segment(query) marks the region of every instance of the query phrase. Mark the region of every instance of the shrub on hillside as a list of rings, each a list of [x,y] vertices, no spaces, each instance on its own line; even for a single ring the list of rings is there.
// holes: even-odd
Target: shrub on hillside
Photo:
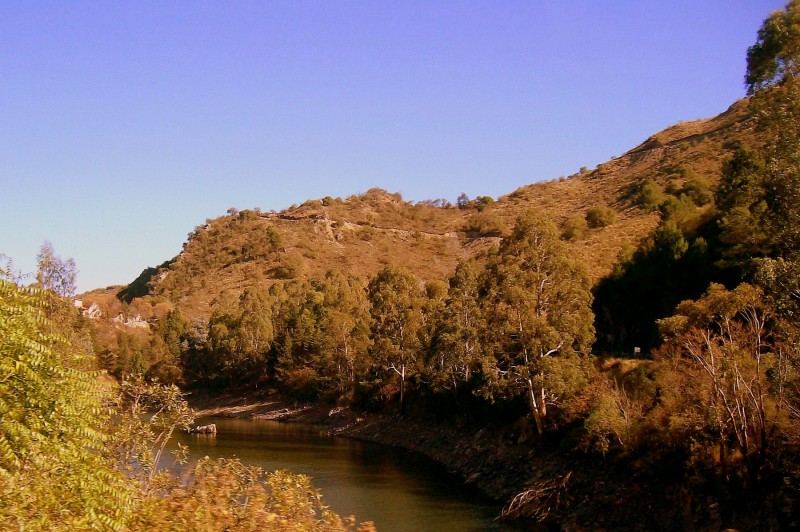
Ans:
[[[694,177],[686,182],[681,190],[698,206],[702,206],[710,203],[713,199],[713,194],[708,183],[705,179],[698,177]]]
[[[562,238],[569,240],[576,240],[582,238],[588,229],[588,225],[586,220],[583,216],[576,214],[567,219],[564,223],[562,230]]]
[[[649,177],[642,185],[639,191],[638,198],[638,205],[648,212],[656,211],[665,199],[665,195],[663,189],[656,181]]]
[[[475,234],[479,236],[502,236],[508,233],[509,228],[503,220],[494,213],[480,212],[469,217],[463,229],[467,233]]]
[[[302,259],[295,256],[287,256],[282,261],[280,265],[273,272],[276,277],[280,279],[294,279],[302,275],[304,264]]]
[[[593,207],[587,211],[585,218],[587,223],[590,228],[602,228],[613,224],[616,220],[617,216],[615,211],[611,208],[607,206],[600,205],[600,206]]]

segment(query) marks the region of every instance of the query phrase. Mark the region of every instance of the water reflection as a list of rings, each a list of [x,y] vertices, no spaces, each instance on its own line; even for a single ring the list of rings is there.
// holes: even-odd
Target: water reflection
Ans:
[[[263,420],[214,418],[197,420],[197,424],[217,423],[217,434],[178,434],[172,444],[179,442],[189,447],[190,465],[204,456],[238,458],[247,465],[258,465],[266,470],[287,469],[312,476],[315,486],[322,489],[325,501],[334,510],[343,515],[355,515],[361,521],[372,520],[381,531],[430,530],[434,531],[499,530],[504,529],[491,521],[499,509],[427,458],[395,448],[327,436],[322,428]]]

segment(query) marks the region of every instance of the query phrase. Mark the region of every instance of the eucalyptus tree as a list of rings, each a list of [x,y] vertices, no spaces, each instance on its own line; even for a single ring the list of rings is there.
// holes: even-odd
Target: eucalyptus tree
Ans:
[[[322,279],[314,281],[323,296],[323,305],[325,316],[325,333],[323,339],[323,350],[320,362],[321,370],[334,382],[339,394],[343,395],[353,388],[358,379],[366,370],[368,363],[368,350],[371,343],[370,334],[370,316],[366,290],[361,279],[353,276],[348,276],[336,271],[329,271]]]
[[[783,10],[776,10],[765,20],[759,30],[756,43],[747,49],[747,72],[745,80],[750,94],[793,80],[800,72],[800,0],[791,0]]]
[[[777,254],[786,257],[800,252],[800,81],[798,75],[800,68],[800,0],[790,0],[785,9],[773,12],[764,22],[758,33],[757,42],[748,49],[746,83],[755,107],[758,127],[766,142],[762,152],[765,167],[760,174],[763,181],[763,200],[766,207],[766,231],[773,236]]]
[[[730,465],[742,464],[752,482],[756,481],[776,442],[797,433],[798,410],[795,401],[797,366],[796,349],[784,342],[786,335],[769,302],[760,288],[743,283],[731,291],[721,285],[713,284],[700,299],[683,301],[677,308],[674,316],[658,321],[666,341],[661,351],[669,357],[684,362],[673,366],[683,375],[683,395],[687,398],[685,409],[675,418],[691,429],[699,427],[718,442],[717,455],[723,469]]]
[[[259,287],[245,289],[236,301],[221,302],[210,318],[208,326],[208,346],[216,376],[234,382],[240,381],[261,371],[266,362],[274,337],[271,300],[267,292]]]
[[[422,326],[422,315],[423,293],[419,282],[411,273],[396,267],[386,267],[370,281],[368,292],[371,307],[373,344],[371,352],[372,361],[378,366],[395,374],[400,379],[400,399],[401,411],[405,405],[405,392],[408,379],[415,373],[421,346],[419,334]]]
[[[594,339],[593,318],[591,307],[590,281],[584,269],[570,257],[560,239],[555,224],[531,210],[519,218],[511,235],[503,241],[498,252],[487,262],[483,291],[486,351],[483,358],[483,371],[486,382],[484,393],[488,398],[526,396],[539,434],[543,433],[549,405],[568,406],[569,399],[578,396],[587,383],[581,356],[587,354]]]
[[[483,319],[479,298],[479,282],[481,270],[474,259],[459,263],[448,281],[447,297],[434,343],[429,356],[429,377],[434,391],[448,390],[455,392],[461,384],[469,381],[480,359],[482,343],[481,334]]]

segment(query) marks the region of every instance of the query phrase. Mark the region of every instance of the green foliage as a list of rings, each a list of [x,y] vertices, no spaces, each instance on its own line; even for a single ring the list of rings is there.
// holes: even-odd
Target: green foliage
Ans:
[[[584,424],[590,442],[589,445],[595,450],[603,454],[608,452],[612,444],[612,438],[622,445],[628,426],[624,410],[620,407],[622,391],[617,390],[605,390],[596,397],[586,418]]]
[[[21,288],[0,276],[0,474],[0,528],[24,530],[152,530],[186,528],[208,530],[355,530],[354,518],[343,519],[322,504],[321,496],[306,476],[279,471],[264,475],[260,470],[248,468],[233,460],[201,460],[188,483],[181,483],[159,467],[166,444],[175,430],[187,428],[194,417],[178,387],[140,381],[122,381],[118,399],[113,401],[109,386],[100,385],[100,373],[83,369],[92,363],[91,357],[71,346],[59,328],[73,336],[82,327],[72,306],[47,297],[43,291]],[[171,312],[157,328],[168,347],[188,331],[178,312]],[[240,299],[243,309],[252,309],[255,293]],[[59,319],[54,322],[45,317],[45,307]],[[369,522],[356,529],[375,530]]]
[[[800,53],[800,1],[791,0],[783,10],[773,12],[764,22],[759,31],[756,44],[748,48],[748,65],[746,81],[757,111],[758,127],[767,140],[762,152],[765,164],[754,182],[755,188],[763,187],[763,193],[756,196],[760,201],[749,201],[750,212],[754,203],[758,208],[756,221],[765,221],[758,228],[764,227],[775,244],[774,253],[784,256],[797,252],[800,248],[800,84],[797,78]],[[741,220],[745,213],[740,210],[736,217]]]
[[[765,174],[764,163],[756,153],[740,147],[735,152],[731,158],[725,161],[722,178],[715,197],[715,203],[720,213],[717,222],[720,229],[720,241],[726,245],[724,255],[728,261],[740,262],[755,256],[769,254],[774,245],[772,241],[773,236],[768,229],[767,185],[764,180]]]
[[[146,296],[150,293],[152,288],[151,283],[160,271],[169,267],[172,261],[167,261],[156,267],[149,267],[144,269],[136,279],[116,294],[116,297],[121,301],[127,303],[131,303],[134,299]]]
[[[447,390],[456,392],[460,386],[468,382],[479,366],[482,343],[481,331],[483,327],[483,318],[480,307],[479,292],[480,270],[475,260],[460,262],[449,279],[445,306],[440,315],[436,333],[431,343],[427,365],[428,378],[434,391],[439,392]]]
[[[278,279],[283,279],[288,280],[300,277],[304,269],[304,263],[302,258],[292,255],[287,255],[282,260],[279,266],[273,272]]]
[[[796,323],[800,314],[800,261],[779,258],[777,259],[763,259],[756,261],[756,272],[753,279],[764,291],[769,298],[772,307],[780,319],[790,323]]]
[[[663,189],[654,179],[648,178],[642,185],[638,194],[638,203],[645,210],[650,212],[658,210],[660,206],[666,199]]]
[[[800,60],[800,3],[796,0],[790,0],[785,9],[773,12],[764,22],[759,30],[757,42],[747,50],[747,69],[746,82],[749,94],[753,94],[761,90],[787,81],[797,76]]]
[[[593,306],[598,334],[596,348],[605,351],[632,353],[634,346],[646,351],[657,345],[660,339],[654,320],[670,315],[680,300],[700,295],[714,276],[713,261],[705,240],[697,237],[691,242],[673,222],[667,221],[658,227],[629,258],[622,259],[612,274],[598,283],[594,289],[595,301]]]
[[[617,216],[616,212],[611,208],[605,205],[601,205],[590,208],[587,212],[585,216],[586,221],[589,228],[600,228],[609,226],[616,222]]]
[[[169,484],[171,480],[170,474],[158,469],[164,449],[175,430],[187,430],[194,419],[194,414],[188,405],[183,394],[175,385],[167,386],[154,382],[148,383],[138,379],[121,381],[114,422],[108,447],[116,463],[116,469],[124,472],[127,478],[134,481],[146,496],[157,491],[162,487]]]
[[[479,212],[470,216],[467,220],[463,228],[464,231],[478,236],[504,236],[508,231],[508,227],[502,219],[496,214],[489,212]]]
[[[496,201],[490,196],[478,196],[474,201],[475,208],[479,211],[483,211],[487,206],[492,205]]]
[[[296,531],[300,530],[333,531],[356,530],[354,518],[343,519],[323,504],[320,492],[312,487],[309,477],[284,471],[277,471],[265,474],[260,468],[248,467],[233,459],[212,460],[207,458],[197,463],[191,481],[187,487],[174,487],[160,497],[148,499],[131,523],[133,530],[150,530],[169,529],[215,531],[258,531],[267,529],[278,531]],[[356,529],[362,531],[375,530],[371,523],[364,523]]]
[[[678,196],[668,196],[659,208],[664,222],[673,224],[686,233],[691,233],[705,222],[702,216],[702,211],[697,209],[695,201],[688,194],[682,193]]]
[[[793,78],[781,86],[756,96],[757,104],[761,106],[758,128],[762,129],[767,139],[763,152],[765,171],[763,175],[764,201],[766,205],[766,230],[773,238],[775,255],[785,257],[800,252],[800,80]]]
[[[370,281],[368,293],[371,307],[373,347],[371,353],[375,364],[385,371],[394,372],[400,381],[400,404],[403,409],[406,383],[417,371],[416,364],[421,348],[419,335],[422,325],[422,315],[423,295],[418,281],[412,274],[399,268],[387,267]]]
[[[303,398],[314,397],[321,392],[337,391],[341,395],[350,394],[368,366],[366,354],[370,344],[369,331],[370,318],[365,290],[359,279],[330,271],[322,278],[314,278],[304,283],[289,284],[274,288],[273,299],[276,335],[273,347],[276,374],[284,390]]]
[[[579,369],[580,359],[577,354],[587,354],[594,337],[592,322],[590,285],[586,273],[571,259],[559,240],[555,225],[530,211],[518,219],[512,235],[504,241],[497,255],[487,264],[483,313],[486,319],[485,341],[489,344],[482,368],[488,385],[483,390],[487,397],[520,395],[528,398],[539,433],[543,432],[548,404],[564,408],[581,389],[568,386],[556,392],[562,376]]]
[[[249,380],[264,367],[275,334],[272,318],[272,304],[269,296],[261,287],[247,288],[235,302],[218,304],[208,323],[207,349],[205,351],[211,360],[203,366],[212,372],[205,377],[212,381],[234,383]]]
[[[328,388],[335,388],[343,395],[351,391],[369,366],[367,354],[371,343],[369,305],[366,291],[360,279],[335,272],[328,272],[321,280],[311,280],[324,297],[320,306],[325,319],[321,320],[324,325],[320,367]]]
[[[565,221],[562,230],[562,237],[567,240],[576,240],[582,238],[585,234],[588,228],[588,225],[585,217],[579,214],[575,214]]]
[[[275,228],[276,227],[270,225],[266,228],[265,233],[265,240],[261,242],[264,243],[265,247],[268,252],[274,252],[278,250],[283,246],[283,242],[282,238],[280,234]]]
[[[696,206],[703,206],[708,204],[713,200],[714,196],[710,188],[709,182],[705,179],[699,176],[694,176],[684,184],[681,192],[689,197],[693,201]]]
[[[120,474],[112,470],[104,451],[107,439],[104,429],[110,418],[110,411],[103,406],[106,391],[98,382],[98,373],[81,369],[90,361],[68,345],[64,336],[55,331],[43,312],[46,302],[43,292],[21,288],[0,277],[0,419],[0,511],[0,525],[4,528],[27,529],[52,529],[121,528],[132,507],[132,493]]]
[[[680,357],[690,363],[684,370],[695,383],[695,387],[686,389],[694,395],[685,408],[684,416],[691,420],[701,419],[705,421],[704,432],[718,441],[722,464],[735,459],[732,448],[741,456],[741,467],[746,471],[748,481],[755,482],[781,429],[793,432],[796,419],[790,424],[787,415],[787,368],[796,366],[797,360],[795,351],[779,344],[783,331],[775,327],[772,311],[760,289],[743,283],[731,291],[713,283],[700,299],[681,302],[674,316],[659,320],[659,326],[666,340],[662,353],[670,357]]]

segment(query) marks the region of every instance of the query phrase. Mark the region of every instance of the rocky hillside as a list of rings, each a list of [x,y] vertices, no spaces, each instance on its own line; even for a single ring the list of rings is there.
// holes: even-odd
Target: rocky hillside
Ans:
[[[621,249],[626,245],[635,247],[659,223],[659,213],[642,206],[640,191],[643,183],[651,180],[668,194],[680,195],[689,182],[704,184],[712,192],[720,176],[723,161],[738,142],[756,142],[746,100],[741,100],[715,118],[680,123],[654,135],[624,155],[571,176],[525,186],[496,200],[485,197],[470,200],[462,196],[455,206],[441,200],[410,204],[399,195],[376,189],[344,199],[325,197],[277,212],[231,209],[228,214],[197,227],[176,257],[156,268],[150,268],[120,293],[121,300],[138,303],[137,310],[177,306],[190,316],[208,316],[213,301],[226,291],[237,292],[252,284],[281,282],[294,278],[306,278],[334,268],[368,278],[387,265],[403,266],[423,280],[445,279],[460,259],[482,255],[506,233],[520,211],[533,208],[547,213],[564,228],[570,219],[582,219],[590,209],[605,205],[616,213],[610,225],[586,229],[568,239],[573,253],[585,264],[596,281],[610,272]],[[103,306],[113,306],[110,291],[84,294],[85,301],[99,300]]]

